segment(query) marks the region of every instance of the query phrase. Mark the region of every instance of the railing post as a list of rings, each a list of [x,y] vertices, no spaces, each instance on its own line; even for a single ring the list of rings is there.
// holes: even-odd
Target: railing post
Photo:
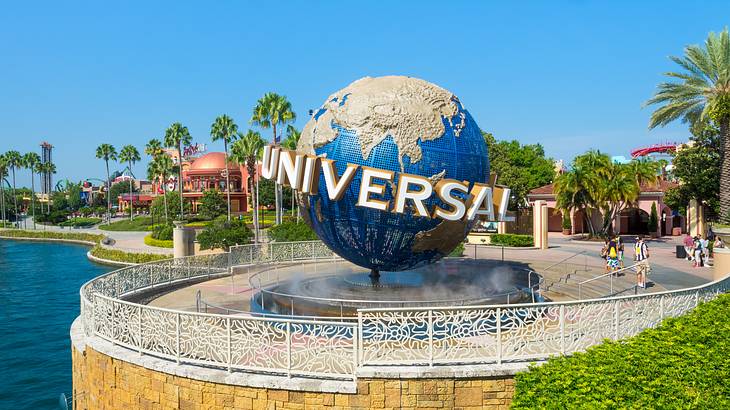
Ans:
[[[231,275],[232,275],[233,272],[232,267],[233,266],[232,261],[232,253],[229,249],[229,251],[227,254],[227,260],[228,270]]]
[[[287,354],[287,377],[291,378],[292,358],[292,351],[291,324],[288,320],[286,323],[286,332]]]
[[[142,307],[143,306],[139,305],[137,311],[138,309],[138,324],[137,322],[138,328],[138,341],[139,345],[138,348],[138,352],[141,357],[142,354],[142,345],[143,347],[142,338],[142,320],[141,315],[142,311]]]
[[[359,331],[358,327],[351,327],[353,334],[352,333],[353,349],[353,372],[352,376],[354,381],[356,378],[356,370],[359,366],[359,338]]]
[[[180,326],[181,319],[179,311],[177,314],[176,312],[176,361],[178,365],[180,362]]]
[[[358,311],[358,329],[357,334],[359,341],[357,345],[358,350],[357,355],[358,357],[357,362],[362,365],[364,361],[364,352],[363,329],[363,321],[362,312]]]
[[[432,367],[433,365],[433,358],[434,354],[433,349],[433,313],[432,309],[428,309],[428,327],[429,349],[429,366]]]
[[[497,364],[501,366],[502,360],[502,348],[501,325],[501,308],[496,308],[496,344]]]
[[[113,300],[104,300],[109,303],[110,303],[111,307],[112,317],[112,322],[111,335],[112,341],[114,344],[116,340],[115,335],[116,325],[115,316],[115,309]]]
[[[292,241],[290,244],[290,253],[291,257],[290,261],[293,262],[294,260],[294,244]]]
[[[659,303],[660,305],[660,321],[664,319],[665,315],[664,309],[664,295],[660,295]]]
[[[231,338],[232,340],[231,331],[231,319],[229,316],[226,321],[227,321],[227,348],[228,356],[227,354],[228,370],[229,374],[232,370],[232,350],[231,346],[232,344]]]
[[[565,355],[565,305],[560,305],[559,318],[560,336],[561,340],[560,345],[560,349],[561,355]]]
[[[253,250],[254,246],[250,245],[248,245],[249,249],[250,256],[249,259],[249,264],[253,264],[254,261],[253,256]]]
[[[614,306],[614,340],[618,340],[620,332],[619,331],[620,319],[619,302],[618,298],[613,300]]]

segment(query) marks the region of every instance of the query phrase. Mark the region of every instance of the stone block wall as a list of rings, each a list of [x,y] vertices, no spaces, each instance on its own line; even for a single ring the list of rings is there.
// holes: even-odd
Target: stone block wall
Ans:
[[[507,409],[514,393],[514,380],[510,378],[449,379],[358,379],[356,394],[291,391],[237,386],[195,380],[155,371],[107,356],[88,347],[82,353],[72,346],[74,410],[97,409],[224,409],[455,409]]]

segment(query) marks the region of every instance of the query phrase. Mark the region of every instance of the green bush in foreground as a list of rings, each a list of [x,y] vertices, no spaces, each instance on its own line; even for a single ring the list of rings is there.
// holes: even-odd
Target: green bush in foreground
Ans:
[[[166,248],[173,248],[173,241],[171,240],[157,239],[153,237],[153,233],[144,237],[144,243],[149,246],[159,247]]]
[[[536,366],[516,376],[516,392],[512,406],[517,409],[540,408],[588,408],[592,409],[635,408],[671,408],[730,409],[730,299],[730,295],[721,295],[717,300],[703,304],[685,316],[665,320],[659,327],[645,330],[636,336],[619,342],[610,341],[571,356],[551,359],[542,366]]]
[[[233,220],[229,223],[223,219],[218,219],[207,227],[197,235],[197,241],[199,242],[201,250],[221,248],[227,251],[230,246],[249,243],[253,234],[249,228],[245,225],[243,221],[237,220]]]
[[[114,261],[132,263],[146,263],[165,259],[169,259],[171,255],[136,253],[131,253],[118,250],[103,248],[100,246],[95,246],[91,251],[92,255],[98,258]]]
[[[19,238],[40,239],[60,239],[75,240],[99,243],[104,237],[105,235],[84,233],[67,232],[36,231],[16,230],[0,230],[0,236]]]
[[[532,235],[506,234],[494,234],[490,236],[490,245],[497,245],[509,247],[530,247],[534,245],[534,243]]]
[[[449,256],[454,257],[462,257],[465,249],[465,246],[463,242],[461,242],[450,252]]]
[[[148,230],[148,227],[152,225],[152,217],[144,216],[137,216],[131,221],[128,219],[117,221],[110,224],[103,224],[99,226],[99,229],[110,231],[144,231]],[[156,218],[156,222],[162,222],[162,219]]]
[[[278,242],[304,241],[317,240],[318,238],[316,234],[305,221],[285,221],[268,229],[269,238]]]

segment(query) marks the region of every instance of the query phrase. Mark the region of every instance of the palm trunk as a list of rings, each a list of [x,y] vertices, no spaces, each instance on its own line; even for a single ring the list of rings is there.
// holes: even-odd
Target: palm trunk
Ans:
[[[224,149],[225,161],[226,183],[227,205],[227,220],[230,224],[231,218],[231,208],[230,191],[230,187],[229,174],[230,172],[228,168],[228,158],[227,141],[224,137]],[[239,206],[240,208],[240,201]]]
[[[107,219],[107,224],[111,224],[111,202],[110,181],[110,175],[109,171],[108,160],[105,160],[106,166],[106,170],[107,178],[106,182],[107,188],[106,196],[107,196],[107,215],[108,221]]]
[[[168,205],[166,195],[166,183],[163,175],[162,188],[163,186],[163,198],[165,213],[165,220],[166,224],[169,223],[168,216]]]
[[[252,209],[251,210],[254,228],[254,235],[255,243],[259,243],[258,232],[258,221],[254,194],[254,181],[253,174],[249,171],[249,196],[251,200]]]
[[[255,190],[256,188],[255,197],[255,209],[254,209],[256,217],[256,224],[255,228],[256,230],[256,234],[260,241],[260,221],[259,214],[260,210],[259,201],[259,183],[258,179],[256,179],[255,184]]]
[[[31,184],[32,188],[31,203],[32,209],[33,223],[33,227],[34,231],[36,229],[35,212],[35,202],[34,181],[34,173],[31,169]]]
[[[280,224],[282,217],[282,193],[281,186],[275,181],[275,224]],[[278,147],[277,130],[275,122],[272,126],[274,137],[274,144]]]
[[[182,162],[181,143],[178,143],[178,188],[180,199],[180,219],[184,219],[183,191],[182,184],[183,184],[182,177]]]
[[[15,168],[16,167],[11,168],[12,172],[13,186],[12,193],[14,204],[14,220],[17,226],[18,218],[17,198],[16,193]]]
[[[6,214],[5,203],[4,188],[3,184],[4,180],[4,175],[0,174],[0,205],[2,213],[3,228],[7,227],[6,226]]]
[[[720,121],[720,133],[722,140],[722,151],[720,183],[720,219],[726,223],[730,223],[730,117],[726,117]]]
[[[129,183],[130,187],[130,204],[129,208],[130,214],[130,221],[133,221],[133,199],[132,195],[133,187],[133,181],[131,178]],[[131,161],[128,162],[130,175],[130,177],[132,173],[131,168],[132,164]]]

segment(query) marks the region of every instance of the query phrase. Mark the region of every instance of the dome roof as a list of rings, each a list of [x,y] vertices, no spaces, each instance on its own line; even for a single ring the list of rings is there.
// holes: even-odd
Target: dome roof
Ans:
[[[211,152],[200,157],[196,159],[192,162],[190,166],[190,170],[219,170],[224,168],[225,158],[225,153],[221,152]],[[229,161],[228,168],[238,170],[240,169],[238,164]]]

